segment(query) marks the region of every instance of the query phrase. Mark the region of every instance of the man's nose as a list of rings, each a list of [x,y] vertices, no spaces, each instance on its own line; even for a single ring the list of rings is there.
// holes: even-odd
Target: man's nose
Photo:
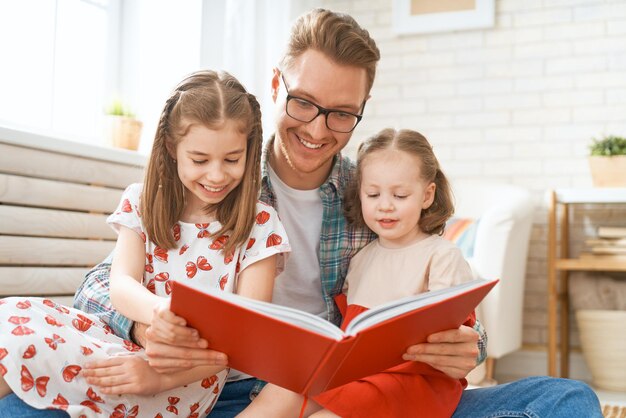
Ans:
[[[320,139],[325,137],[328,133],[328,129],[326,125],[326,115],[321,112],[318,116],[307,124],[308,131],[312,138],[313,139]]]

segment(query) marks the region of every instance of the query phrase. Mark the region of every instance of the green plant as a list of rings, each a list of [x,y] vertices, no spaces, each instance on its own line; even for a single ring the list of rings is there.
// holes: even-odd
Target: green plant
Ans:
[[[105,110],[106,115],[122,116],[134,118],[135,114],[118,99],[114,99],[111,103]]]
[[[626,155],[626,138],[621,137],[612,135],[610,135],[602,138],[601,140],[593,139],[593,142],[590,146],[590,154],[593,156],[607,156]]]

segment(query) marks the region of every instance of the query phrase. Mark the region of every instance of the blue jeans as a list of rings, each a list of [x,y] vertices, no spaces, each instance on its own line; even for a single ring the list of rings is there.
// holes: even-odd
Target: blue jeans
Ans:
[[[0,418],[66,418],[70,416],[67,413],[59,410],[43,410],[34,408],[25,403],[13,393],[11,393],[0,400]]]
[[[455,418],[563,418],[567,417],[602,418],[599,400],[588,385],[579,381],[544,377],[530,377],[506,384],[464,391],[462,398],[453,416]],[[249,394],[254,384],[253,378],[226,384],[216,405],[208,418],[232,418],[250,403]],[[48,418],[67,417],[65,413],[59,411],[43,410],[36,410],[27,405],[14,395],[10,395],[0,400],[0,418]]]
[[[603,418],[599,401],[596,395],[588,385],[580,381],[541,376],[527,378],[505,384],[484,388],[465,390],[452,418],[572,418],[576,417],[585,418]]]

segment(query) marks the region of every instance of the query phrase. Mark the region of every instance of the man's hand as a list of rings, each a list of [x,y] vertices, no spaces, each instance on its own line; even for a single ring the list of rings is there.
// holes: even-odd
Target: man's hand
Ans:
[[[138,322],[134,322],[132,326],[130,334],[132,339],[134,343],[145,349],[146,343],[146,332],[148,325]]]
[[[419,344],[409,347],[403,357],[404,360],[418,361],[426,363],[451,377],[456,379],[465,378],[469,372],[476,367],[479,351],[478,346],[479,334],[473,328],[463,325],[456,329],[444,331],[430,335],[427,339],[426,343]]]

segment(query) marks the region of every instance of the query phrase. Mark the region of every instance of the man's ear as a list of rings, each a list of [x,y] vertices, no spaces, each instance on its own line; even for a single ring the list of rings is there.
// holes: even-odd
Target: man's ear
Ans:
[[[273,75],[271,81],[271,91],[272,99],[275,103],[276,102],[279,90],[280,84],[281,71],[276,67],[274,68],[273,69]]]
[[[426,188],[424,192],[424,198],[422,206],[422,209],[427,209],[431,206],[434,201],[436,189],[436,184],[432,181]]]

